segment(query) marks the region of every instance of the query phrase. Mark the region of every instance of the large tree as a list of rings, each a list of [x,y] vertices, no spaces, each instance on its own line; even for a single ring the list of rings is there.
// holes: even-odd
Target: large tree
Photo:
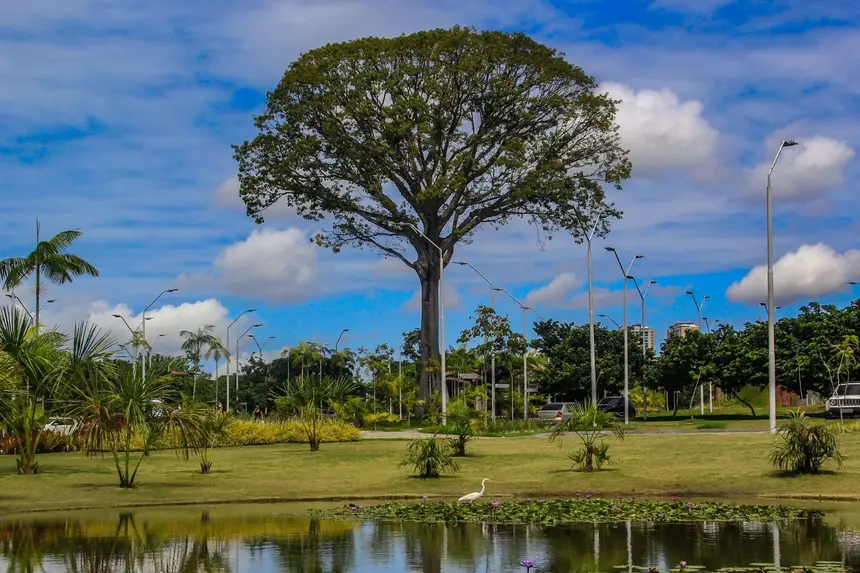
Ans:
[[[621,215],[604,197],[603,184],[619,187],[631,172],[626,152],[621,146],[615,119],[616,101],[599,92],[596,81],[557,52],[519,33],[483,32],[458,27],[448,30],[433,30],[392,38],[368,38],[311,49],[290,65],[277,88],[269,94],[266,110],[256,118],[257,137],[234,148],[239,167],[240,192],[250,216],[262,223],[266,208],[283,201],[307,219],[331,222],[328,230],[315,236],[316,243],[337,251],[347,246],[366,247],[399,260],[416,272],[421,283],[421,360],[426,365],[438,359],[438,285],[440,277],[440,251],[445,265],[451,261],[457,244],[469,240],[480,227],[500,227],[513,218],[525,218],[548,234],[563,228],[582,241],[581,222],[588,217],[602,214],[600,234],[608,232],[610,221]],[[431,382],[425,373],[421,383],[422,395],[428,396]]]

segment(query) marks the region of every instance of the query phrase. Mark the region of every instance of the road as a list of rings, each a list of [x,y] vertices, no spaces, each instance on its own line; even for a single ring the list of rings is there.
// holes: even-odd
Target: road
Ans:
[[[632,435],[670,435],[693,434],[712,434],[765,433],[769,432],[767,428],[756,428],[694,429],[674,428],[676,429],[650,430],[631,430],[625,433]],[[421,433],[419,429],[392,431],[362,431],[361,435],[363,439],[385,439],[408,440],[424,437],[429,437],[429,434]],[[520,438],[548,438],[550,433],[540,433],[536,434],[514,435],[509,437]],[[603,432],[603,434],[610,434],[610,432]]]

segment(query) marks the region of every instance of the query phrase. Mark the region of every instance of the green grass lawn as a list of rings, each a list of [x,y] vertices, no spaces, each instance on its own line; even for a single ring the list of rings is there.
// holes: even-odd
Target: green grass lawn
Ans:
[[[397,468],[407,444],[401,440],[369,440],[357,443],[323,444],[320,452],[312,453],[303,445],[281,445],[219,449],[212,452],[214,466],[212,475],[199,475],[197,461],[178,459],[173,452],[158,452],[143,461],[139,475],[139,486],[133,490],[119,490],[111,459],[87,459],[83,454],[54,454],[40,456],[40,476],[16,476],[14,456],[0,456],[0,514],[38,510],[172,504],[339,499],[354,500],[393,496],[455,497],[479,489],[481,477],[490,477],[487,497],[532,497],[573,496],[577,492],[601,495],[677,496],[750,498],[769,497],[860,499],[860,436],[853,434],[840,437],[841,448],[848,459],[846,468],[819,476],[785,477],[773,471],[767,461],[770,434],[690,434],[686,435],[630,435],[623,443],[611,442],[618,464],[594,475],[571,471],[565,453],[578,445],[575,437],[567,438],[562,449],[541,438],[483,438],[469,444],[467,457],[460,460],[461,471],[452,477],[430,480],[411,479],[408,468]]]

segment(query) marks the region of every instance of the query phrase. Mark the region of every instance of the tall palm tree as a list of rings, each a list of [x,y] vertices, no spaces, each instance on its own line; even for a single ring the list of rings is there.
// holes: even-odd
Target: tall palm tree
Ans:
[[[35,276],[35,324],[39,325],[40,311],[40,301],[43,289],[41,282],[43,277],[55,284],[63,284],[73,282],[73,278],[84,275],[99,276],[99,270],[82,258],[65,252],[75,240],[82,236],[82,232],[76,229],[63,231],[46,241],[40,241],[40,225],[37,218],[36,225],[36,248],[25,257],[13,257],[0,261],[0,278],[3,282],[3,289],[9,291],[18,287],[31,276]]]
[[[219,364],[221,359],[225,359],[229,360],[230,357],[229,350],[224,346],[220,337],[216,337],[209,345],[205,355],[205,359],[214,359],[215,363],[215,403],[216,409],[218,404],[218,392]]]
[[[205,349],[210,348],[216,344],[220,344],[219,340],[213,333],[215,326],[210,324],[197,329],[197,331],[181,330],[180,335],[185,339],[181,346],[181,348],[194,365],[194,377],[192,399],[196,397],[196,386],[200,371],[200,365]]]

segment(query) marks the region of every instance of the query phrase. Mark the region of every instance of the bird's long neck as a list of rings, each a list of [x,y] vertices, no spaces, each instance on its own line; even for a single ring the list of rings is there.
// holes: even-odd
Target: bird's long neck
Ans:
[[[482,481],[482,487],[480,493],[482,495],[484,494],[485,490],[485,482]]]

